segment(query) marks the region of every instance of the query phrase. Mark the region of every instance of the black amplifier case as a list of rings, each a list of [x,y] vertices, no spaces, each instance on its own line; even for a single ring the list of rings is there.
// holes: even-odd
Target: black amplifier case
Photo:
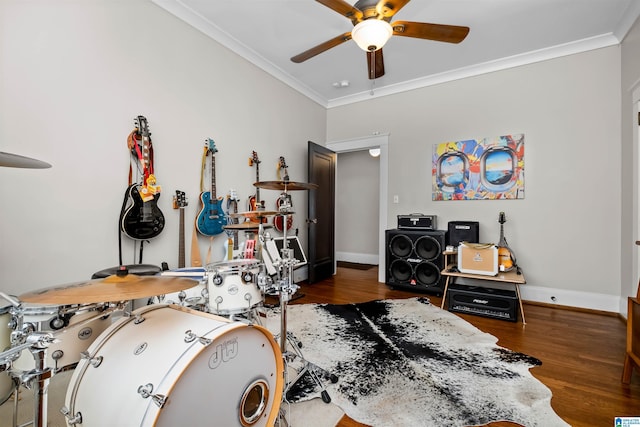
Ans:
[[[386,252],[385,257],[385,283],[392,288],[403,288],[418,292],[423,291],[441,295],[444,289],[445,278],[440,274],[444,266],[445,230],[417,230],[393,229],[385,231]]]
[[[397,215],[397,229],[435,230],[437,227],[437,215],[427,215],[416,213],[413,214],[405,215]]]
[[[448,293],[447,298],[449,311],[471,314],[515,322],[517,322],[518,312],[518,299],[515,291],[509,290],[452,284],[448,288]]]
[[[448,224],[447,245],[456,247],[457,248],[461,242],[465,241],[471,243],[479,243],[479,222],[475,221],[449,221]]]

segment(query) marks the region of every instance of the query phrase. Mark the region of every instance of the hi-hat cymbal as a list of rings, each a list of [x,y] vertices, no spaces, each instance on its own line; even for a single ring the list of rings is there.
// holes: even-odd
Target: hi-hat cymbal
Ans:
[[[0,152],[0,166],[4,167],[27,168],[32,168],[39,169],[50,168],[51,164],[35,159],[27,157],[9,153],[4,152]]]
[[[238,218],[242,217],[251,219],[254,218],[261,218],[269,216],[274,216],[279,214],[279,211],[256,210],[257,211],[249,211],[237,213],[230,213],[228,217],[234,218]]]
[[[258,229],[260,224],[254,222],[246,221],[241,223],[235,224],[229,224],[225,226],[223,226],[223,229],[240,230],[256,230]],[[268,228],[272,228],[273,226],[269,224],[262,224],[262,228],[264,229]]]
[[[267,189],[278,190],[283,191],[306,190],[318,189],[318,184],[297,182],[291,181],[282,180],[280,181],[267,181],[257,182],[253,184],[255,187]]]
[[[112,275],[105,278],[56,286],[27,293],[19,296],[19,300],[30,303],[43,304],[80,304],[130,300],[171,293],[191,288],[199,283],[195,280],[186,278],[158,276],[140,276],[132,274],[122,276]]]

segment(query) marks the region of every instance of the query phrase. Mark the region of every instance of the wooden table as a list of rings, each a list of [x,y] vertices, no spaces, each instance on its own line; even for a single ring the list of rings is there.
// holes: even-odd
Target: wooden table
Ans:
[[[447,278],[446,279],[444,291],[441,306],[444,309],[446,299],[449,285],[455,282],[458,277],[478,280],[499,283],[506,283],[513,284],[515,287],[516,294],[519,305],[521,317],[523,325],[526,324],[522,301],[520,291],[520,285],[527,283],[521,269],[517,268],[507,272],[500,272],[495,276],[473,274],[460,272],[451,268],[456,266],[454,265],[449,265],[440,273]]]

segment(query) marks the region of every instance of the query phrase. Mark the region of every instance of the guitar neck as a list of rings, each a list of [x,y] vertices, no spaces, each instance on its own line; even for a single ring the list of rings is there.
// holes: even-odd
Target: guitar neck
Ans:
[[[216,192],[215,167],[215,157],[212,153],[211,160],[211,186],[210,193],[211,197],[210,200],[214,203],[217,198]]]
[[[260,187],[256,187],[256,208],[260,203]],[[260,181],[259,174],[259,163],[256,163],[256,182],[258,182]]]
[[[178,267],[183,269],[185,266],[185,245],[184,222],[184,210],[185,209],[181,208],[179,214],[179,244]]]

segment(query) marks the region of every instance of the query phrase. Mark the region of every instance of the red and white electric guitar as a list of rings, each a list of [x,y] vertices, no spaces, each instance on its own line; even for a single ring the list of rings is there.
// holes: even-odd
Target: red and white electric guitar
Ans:
[[[254,211],[264,208],[264,201],[260,199],[260,191],[259,187],[256,187],[256,193],[248,198],[248,211]],[[259,159],[256,151],[252,151],[252,157],[249,158],[249,165],[251,168],[254,164],[256,167],[256,182],[259,182],[259,165],[261,162]],[[266,218],[249,218],[250,221],[255,223],[266,222]]]
[[[293,215],[289,214],[287,215],[276,215],[274,218],[274,227],[281,232],[284,230],[285,218],[286,216],[286,226],[287,230],[291,230],[293,223]],[[290,194],[282,192],[276,201],[276,207],[279,211],[282,208],[289,211],[292,211],[292,200]],[[288,170],[284,157],[280,156],[277,171],[278,180],[289,181]],[[281,173],[284,169],[284,177],[281,177]]]

